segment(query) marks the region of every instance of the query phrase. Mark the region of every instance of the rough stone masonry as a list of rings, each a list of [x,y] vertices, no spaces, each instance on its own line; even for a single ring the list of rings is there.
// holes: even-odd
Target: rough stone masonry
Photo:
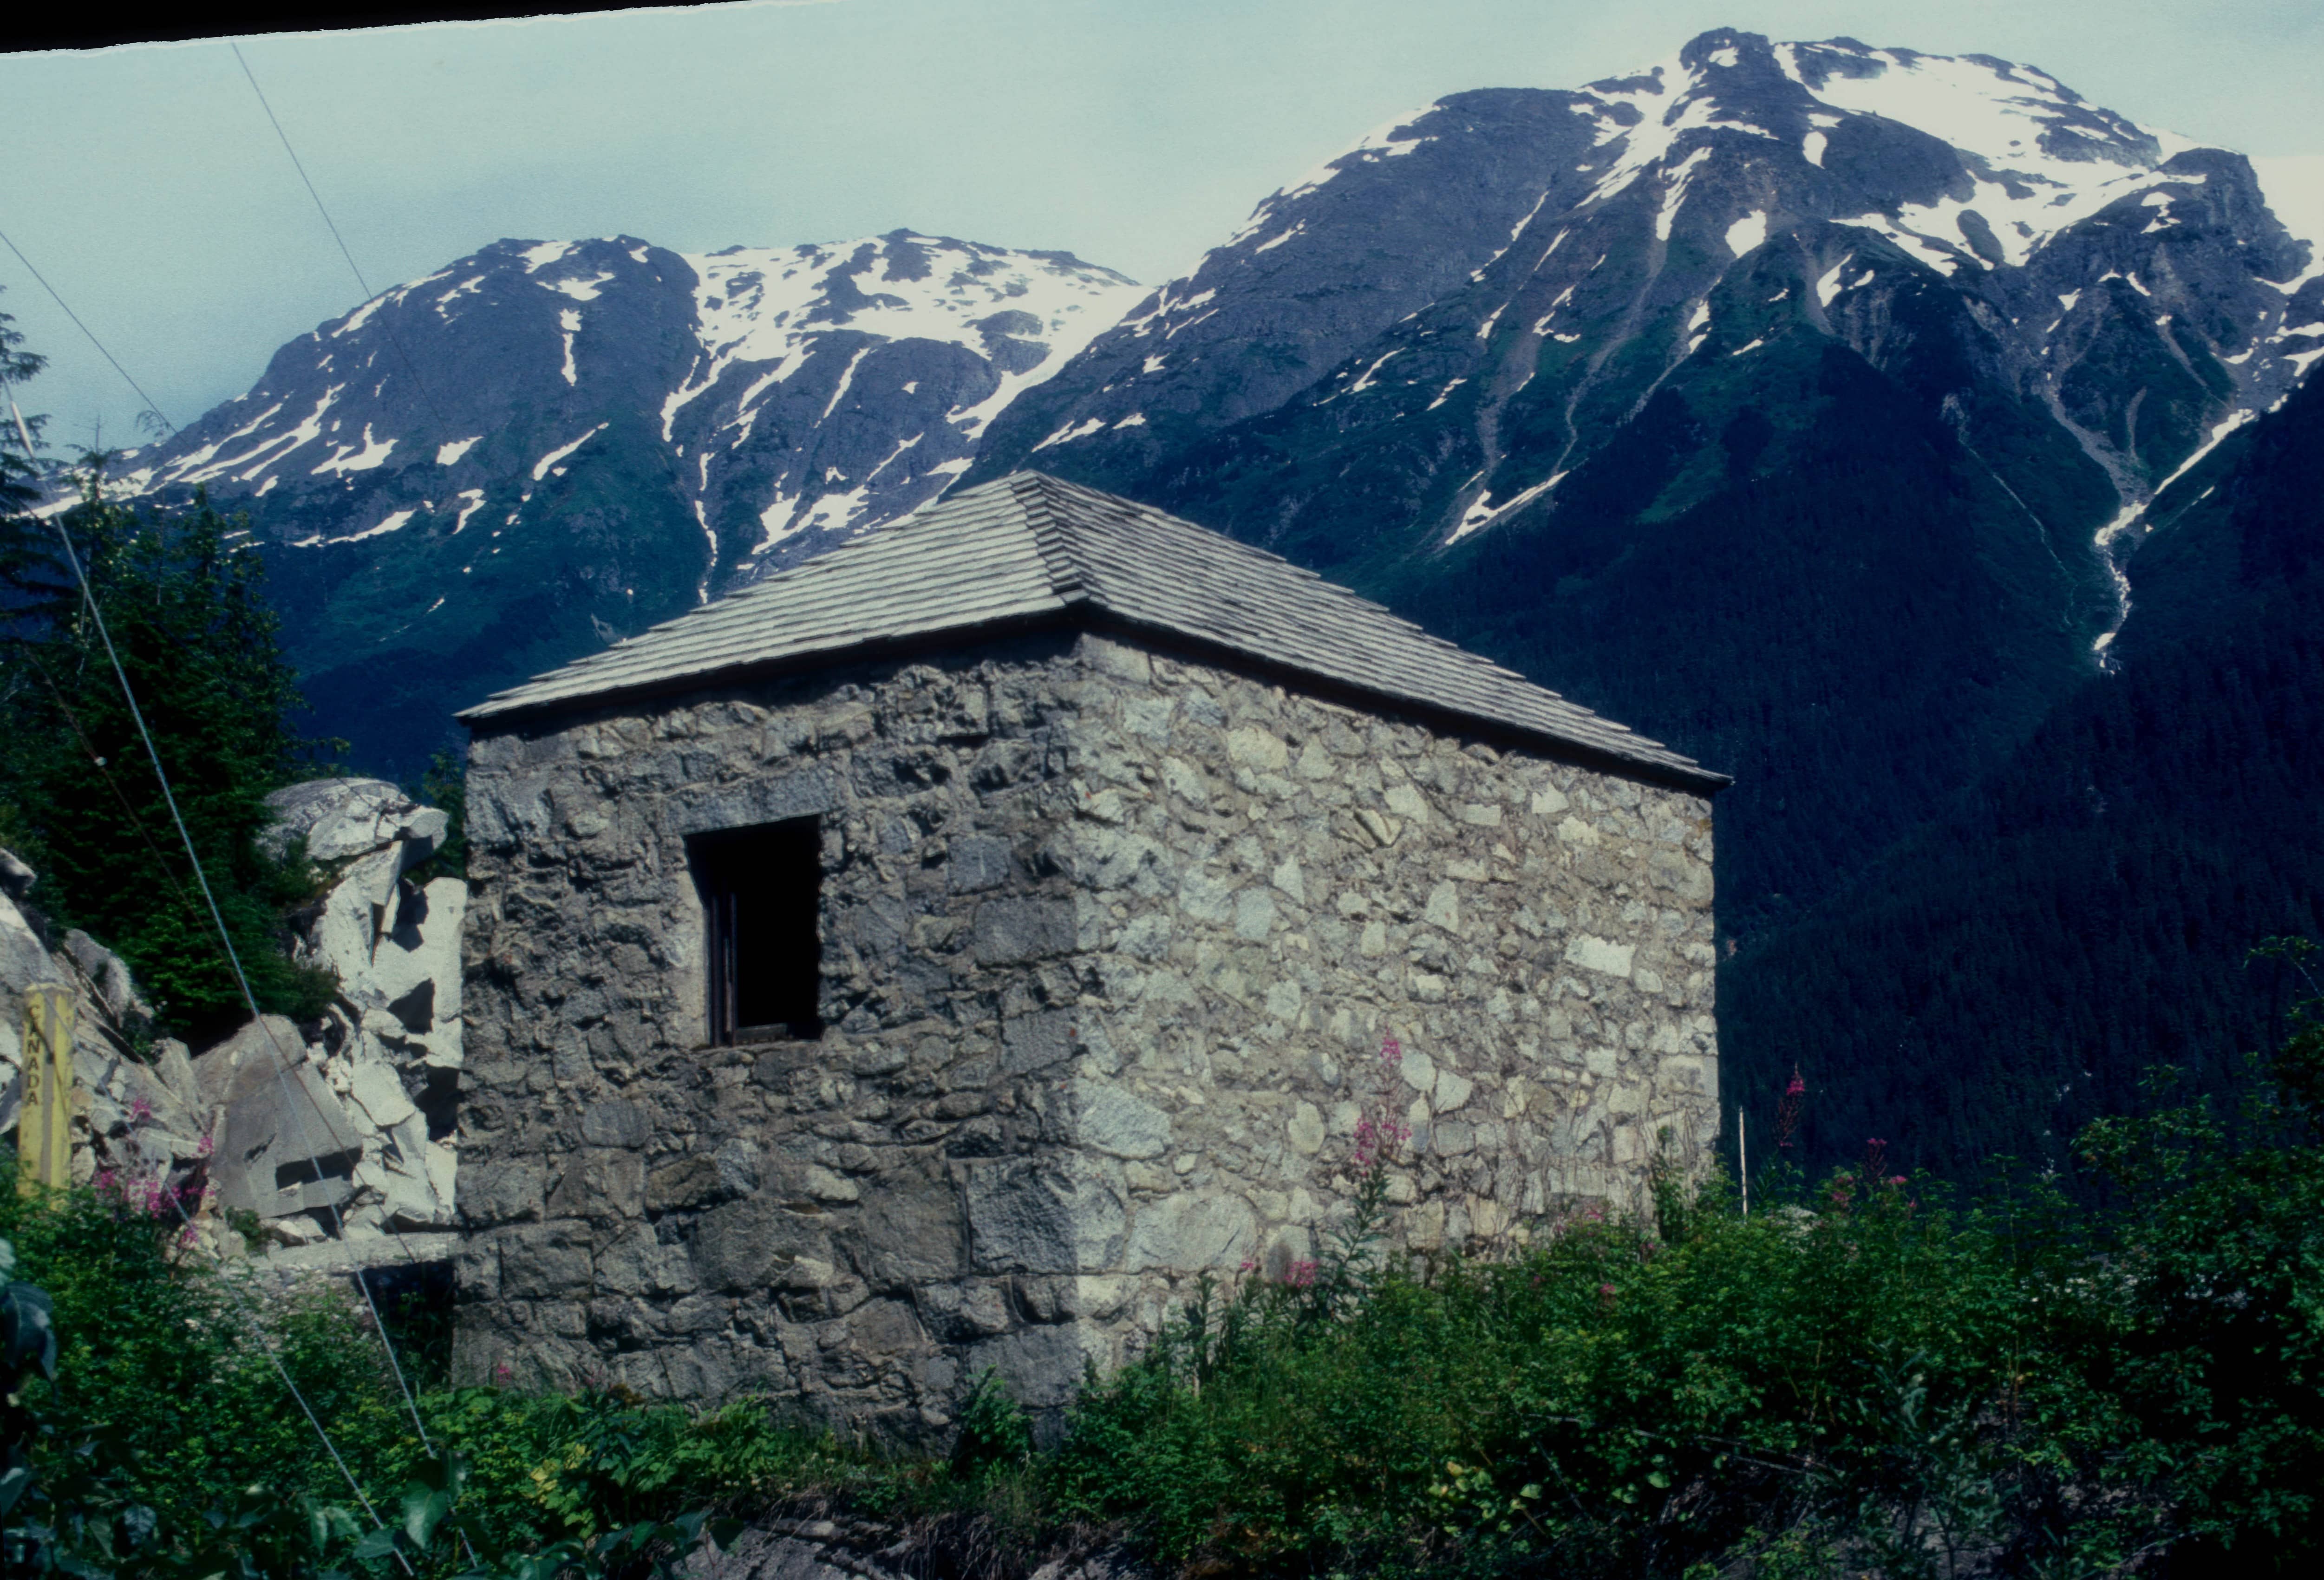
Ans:
[[[1160,640],[1068,629],[1018,633],[637,698],[476,720],[469,769],[470,880],[456,1366],[465,1376],[568,1385],[595,1380],[662,1397],[790,1396],[827,1418],[907,1437],[940,1437],[963,1391],[989,1366],[1052,1424],[1090,1362],[1116,1364],[1188,1298],[1199,1275],[1295,1278],[1351,1200],[1359,1117],[1388,1113],[1411,1129],[1391,1162],[1392,1238],[1408,1250],[1517,1244],[1550,1216],[1593,1203],[1634,1208],[1656,1148],[1690,1167],[1718,1127],[1709,792],[1287,681],[1282,670]],[[820,835],[820,1036],[711,1046],[705,916],[687,836],[811,816]]]

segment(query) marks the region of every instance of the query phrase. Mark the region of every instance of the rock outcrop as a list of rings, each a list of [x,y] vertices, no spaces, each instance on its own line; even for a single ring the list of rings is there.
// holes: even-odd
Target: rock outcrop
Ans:
[[[446,1242],[410,1236],[450,1228],[454,1185],[452,1105],[461,1056],[458,946],[467,892],[461,880],[414,873],[441,846],[448,819],[382,781],[346,779],[294,784],[269,798],[277,819],[261,841],[279,858],[301,846],[329,879],[322,899],[293,918],[292,958],[334,975],[335,1003],[309,1025],[266,1014],[195,1057],[182,1042],[152,1037],[152,1014],[123,960],[80,930],[54,933],[29,899],[38,876],[16,856],[0,851],[0,1061],[7,1085],[0,1095],[0,1132],[14,1127],[22,1103],[25,992],[46,984],[69,988],[76,1004],[73,1179],[129,1192],[153,1210],[168,1210],[171,1192],[223,1250],[240,1249],[244,1238],[217,1232],[238,1215],[281,1248],[346,1243],[318,1254],[336,1266],[442,1255]]]
[[[300,917],[293,959],[329,970],[338,981],[336,1001],[307,1039],[294,1038],[304,1129],[284,1109],[292,1096],[263,1072],[272,1047],[220,1080],[243,1097],[223,1110],[239,1183],[221,1179],[221,1191],[271,1220],[279,1237],[297,1244],[334,1237],[355,1241],[450,1226],[453,1193],[452,1103],[461,1058],[459,944],[467,886],[456,878],[410,875],[440,848],[449,819],[380,780],[346,779],[293,784],[268,798],[277,818],[266,838],[279,855],[297,843],[333,880],[322,901]]]
[[[146,1190],[152,1202],[151,1187],[165,1182],[191,1202],[203,1196],[211,1149],[202,1118],[196,1072],[182,1043],[151,1038],[152,1013],[122,959],[77,929],[57,935],[32,898],[39,882],[35,871],[11,852],[0,851],[0,1133],[16,1129],[23,1100],[25,996],[34,989],[63,988],[71,998],[75,1027],[71,1178]]]

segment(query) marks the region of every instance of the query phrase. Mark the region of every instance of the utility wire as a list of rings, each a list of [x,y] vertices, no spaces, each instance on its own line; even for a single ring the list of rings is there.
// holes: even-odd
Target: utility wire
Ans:
[[[51,517],[51,523],[107,656],[161,790],[164,801],[183,844],[198,888],[220,937],[225,955],[252,1017],[273,1045],[275,1071],[290,1113],[298,1124],[309,1160],[319,1157],[295,1102],[289,1076],[290,1056],[260,1011],[159,754],[61,515]],[[433,1446],[367,1280],[359,1273],[355,1279],[426,1451],[433,1456]],[[29,433],[10,388],[7,397],[18,436],[29,455],[32,451]],[[343,1241],[346,1228],[334,1203],[325,1205]],[[310,1091],[305,1093],[309,1104],[331,1129]]]
[[[368,300],[374,295],[304,167],[237,44],[230,41],[229,47],[306,189]]]
[[[229,47],[314,204],[368,301],[376,297],[328,211],[237,43],[230,42]],[[422,402],[441,428],[447,425],[412,360],[384,315],[380,319],[380,328],[403,364]]]
[[[181,836],[185,835],[183,821],[178,811],[171,788],[149,735],[125,674],[112,646],[111,641],[78,561],[60,521],[55,525],[76,577],[81,579],[81,591],[106,646],[134,719],[143,740],[164,793],[164,798],[172,817],[178,823]],[[189,858],[193,865],[197,880],[219,929],[221,938],[225,940],[227,959],[253,1015],[267,1031],[270,1042],[276,1042],[277,1075],[284,1083],[286,1098],[291,1095],[284,1066],[288,1059],[287,1051],[281,1049],[258,1011],[244,974],[218,911],[214,897],[210,893],[206,876],[194,852],[190,837],[187,835],[185,842]],[[388,1354],[401,1391],[405,1399],[425,1449],[431,1455],[434,1451],[424,1422],[417,1408],[416,1399],[406,1379],[371,1289],[368,1278],[359,1271],[356,1280]],[[0,234],[0,243],[5,243],[68,315],[128,383],[134,390],[152,406],[151,400],[120,364],[78,317],[50,283],[4,234]],[[20,440],[23,447],[28,463],[33,460],[34,453],[28,430],[15,406],[12,391],[9,397]],[[327,1132],[330,1128],[327,1116],[323,1114],[314,1096],[301,1087],[299,1095],[306,1097],[308,1106],[314,1109],[318,1119],[323,1121]],[[327,1209],[339,1233],[339,1238],[345,1239],[344,1224],[335,1206],[327,1206]],[[284,145],[304,182],[306,175],[286,137],[283,137]],[[261,91],[258,97],[271,121],[275,119]],[[331,224],[327,212],[322,214],[327,226],[330,226],[335,238],[338,237],[337,227]],[[390,1229],[401,1248],[402,1234],[391,1224]],[[403,1258],[407,1264],[413,1264],[415,1260],[407,1250]],[[174,429],[156,408],[152,408],[166,425]],[[302,1115],[300,1122],[303,1141],[306,1127]],[[362,283],[360,269],[355,269],[357,281]],[[353,257],[347,257],[351,269],[355,269]],[[316,199],[318,210],[322,208],[318,195]],[[277,135],[281,135],[281,129],[276,122]],[[313,195],[312,182],[308,182],[309,191]],[[424,399],[427,393],[423,385],[420,386]],[[251,84],[255,91],[257,85],[254,77]],[[239,49],[235,47],[236,59],[241,60]],[[247,77],[249,71],[245,61],[244,69]],[[341,250],[346,253],[345,243],[341,241]],[[163,869],[165,877],[170,877],[165,865]],[[419,382],[415,371],[414,377],[416,386]],[[170,881],[175,888],[174,877]],[[369,291],[366,283],[363,289]]]
[[[236,42],[229,41],[229,46],[236,61],[304,187],[356,281],[366,302],[375,300],[378,294],[373,291],[339,228],[332,218],[326,205],[249,64]],[[365,1275],[360,1271],[356,1277],[395,1372],[396,1380],[404,1396],[423,1446],[432,1456],[434,1451],[412,1392],[395,1355],[392,1344],[389,1341],[385,1325],[381,1319]],[[441,411],[436,405],[432,394],[387,317],[383,316],[380,321],[381,328],[404,365],[415,390],[440,429],[447,426]],[[344,1238],[344,1226],[335,1206],[327,1207]],[[310,1093],[309,1104],[317,1106],[318,1117],[323,1117]],[[390,1227],[401,1243],[401,1232],[394,1229],[391,1221]],[[239,977],[241,968],[236,961],[235,968]],[[161,772],[158,757],[155,762],[157,774]],[[252,1004],[254,1018],[257,1013],[254,1000]],[[122,683],[126,693],[127,683],[124,676]],[[223,938],[224,929],[222,920],[219,925]],[[244,993],[249,997],[246,982]],[[188,854],[192,855],[189,842]]]
[[[164,797],[190,857],[194,858],[192,842],[178,808],[144,723],[97,605],[89,583],[60,519],[52,518],[60,541],[124,691],[124,698],[161,780]],[[270,1344],[261,1344],[274,1370],[317,1433],[329,1455],[375,1525],[381,1524],[376,1511],[312,1408]],[[198,858],[193,859],[195,874],[225,943],[227,956],[256,1019],[254,1003],[216,902]],[[0,376],[0,388],[6,388],[10,412],[18,436],[28,455],[33,451],[28,430],[5,378]],[[169,1188],[165,1182],[162,1193],[170,1197],[188,1230],[193,1229],[192,1222],[176,1191]],[[281,1076],[283,1067],[278,1047],[277,1073]],[[50,1052],[53,1061],[57,1051],[51,1043]]]
[[[288,1073],[289,1055],[260,1012],[244,971],[177,803],[170,781],[86,576],[60,519],[51,520],[91,615],[162,791],[165,803],[180,834],[203,899],[217,929],[228,963],[247,1007],[274,1048],[276,1073],[287,1100],[293,1095]],[[368,301],[375,296],[298,154],[237,43],[228,44],[300,180]],[[365,1275],[358,1271],[356,1280],[425,1450],[433,1455],[432,1442]],[[170,430],[176,428],[49,282],[5,234],[0,232],[0,239],[49,293],[51,298]],[[423,380],[393,330],[383,320],[382,327],[404,364],[423,402],[435,413],[440,425],[443,420]],[[9,398],[12,414],[28,460],[32,459],[34,447],[10,391]],[[299,1093],[329,1132],[332,1127],[311,1092],[305,1091],[302,1084]],[[325,1208],[343,1241],[346,1228],[335,1204],[326,1202]],[[311,1138],[305,1137],[306,1122],[294,1101],[290,1105],[311,1154]],[[400,1244],[402,1235],[390,1224]]]
[[[0,240],[48,293],[59,307],[145,403],[145,407],[173,433],[177,429],[135,380],[65,301],[57,291],[4,232],[0,232]],[[34,459],[27,438],[27,463]],[[21,434],[23,427],[20,416],[18,422]]]

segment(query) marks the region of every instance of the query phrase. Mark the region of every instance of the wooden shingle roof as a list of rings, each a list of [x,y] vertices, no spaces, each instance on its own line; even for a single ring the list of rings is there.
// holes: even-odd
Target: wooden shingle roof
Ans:
[[[931,638],[1048,624],[1128,628],[1239,656],[1378,701],[1489,725],[1705,791],[1729,782],[1691,760],[1459,647],[1285,559],[1157,510],[1034,472],[1019,472],[929,505],[895,524],[511,689],[460,714],[472,724],[688,687],[742,670],[763,670]]]

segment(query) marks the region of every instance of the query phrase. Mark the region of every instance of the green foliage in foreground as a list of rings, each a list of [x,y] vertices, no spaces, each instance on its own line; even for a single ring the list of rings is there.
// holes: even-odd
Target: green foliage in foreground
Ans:
[[[420,1574],[641,1574],[696,1541],[707,1516],[810,1503],[898,1520],[982,1521],[989,1572],[1013,1571],[1094,1528],[1118,1529],[1168,1572],[1655,1576],[2258,1575],[2313,1570],[2324,1536],[2324,1036],[2312,1003],[2232,1117],[2190,1106],[2094,1126],[2080,1150],[2112,1205],[2089,1210],[2039,1186],[1959,1206],[1880,1167],[1879,1150],[1821,1182],[1761,1180],[1748,1218],[1716,1180],[1693,1192],[1665,1178],[1653,1224],[1577,1220],[1507,1259],[1383,1264],[1370,1239],[1386,1174],[1376,1161],[1353,1224],[1292,1282],[1208,1289],[1136,1363],[1086,1385],[1063,1449],[1033,1453],[1021,1418],[987,1378],[963,1413],[962,1446],[948,1461],[899,1460],[785,1423],[765,1400],[701,1413],[618,1398],[422,1388],[423,1446],[373,1332],[327,1294],[258,1317],[226,1278],[189,1264],[148,1207],[91,1193],[26,1206],[0,1179],[0,1219],[25,1278],[54,1295],[55,1380],[31,1376],[19,1402],[39,1419],[29,1464],[117,1533],[139,1509],[151,1553],[106,1573],[188,1575],[193,1557],[231,1549],[267,1574],[390,1573],[398,1553]],[[320,1412],[364,1496],[354,1496],[279,1383],[269,1345]]]
[[[185,1248],[182,1220],[164,1193],[115,1186],[25,1198],[0,1166],[0,1240],[52,1353],[50,1365],[11,1355],[6,1432],[14,1480],[0,1483],[1,1571],[135,1576],[388,1575],[646,1575],[718,1529],[709,1511],[805,1496],[849,1498],[875,1507],[943,1510],[973,1499],[985,1480],[936,1465],[886,1459],[781,1418],[759,1400],[701,1413],[597,1391],[572,1397],[442,1387],[441,1379],[410,1375],[425,1442],[362,1302],[333,1281],[284,1300]],[[285,1380],[327,1428],[336,1462]],[[398,1344],[406,1373],[422,1363],[414,1344]]]

